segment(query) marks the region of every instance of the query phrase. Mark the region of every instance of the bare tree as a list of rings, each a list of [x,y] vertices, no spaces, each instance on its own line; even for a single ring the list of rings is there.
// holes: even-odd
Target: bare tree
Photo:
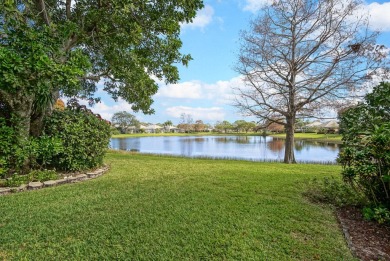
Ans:
[[[236,105],[244,114],[256,116],[265,121],[281,124],[285,126],[286,134],[285,163],[295,163],[294,149],[294,129],[297,118],[317,115],[323,108],[332,105],[348,96],[353,89],[359,88],[359,83],[367,77],[367,73],[373,73],[378,67],[382,57],[384,47],[375,45],[377,33],[368,31],[368,21],[365,15],[358,17],[357,12],[360,2],[353,0],[345,0],[341,1],[333,0],[277,0],[271,5],[264,7],[260,16],[256,20],[252,21],[250,30],[242,32],[241,46],[238,65],[235,70],[243,76],[245,85],[235,88],[236,94]]]
[[[182,113],[180,116],[181,121],[178,127],[182,128],[186,131],[184,132],[191,132],[193,129],[193,123],[194,121],[191,114]]]

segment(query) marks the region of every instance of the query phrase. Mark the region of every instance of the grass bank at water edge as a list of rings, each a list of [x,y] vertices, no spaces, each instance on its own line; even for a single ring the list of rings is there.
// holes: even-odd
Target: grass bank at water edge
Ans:
[[[337,175],[340,170],[338,166],[308,165],[287,165],[275,163],[176,158],[115,152],[109,152],[105,162],[111,165],[111,170],[100,178],[80,183],[0,197],[0,260],[139,260],[354,260],[344,240],[331,208],[311,203],[301,195],[311,178]]]
[[[295,132],[294,137],[296,140],[305,140],[314,141],[325,142],[338,143],[342,143],[342,136],[339,134],[326,134],[308,133],[296,133]],[[286,134],[271,134],[270,136],[278,138],[283,138],[283,140],[286,136]]]

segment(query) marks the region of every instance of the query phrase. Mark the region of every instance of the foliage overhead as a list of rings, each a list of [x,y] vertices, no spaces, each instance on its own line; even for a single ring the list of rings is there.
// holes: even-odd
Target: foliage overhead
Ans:
[[[175,63],[187,64],[192,57],[184,55],[179,52],[182,44],[179,38],[180,24],[191,22],[203,4],[201,0],[189,1],[182,0],[146,1],[123,0],[75,1],[71,0],[63,1],[32,1],[23,0],[19,1],[4,1],[0,15],[1,52],[3,59],[1,73],[8,72],[6,79],[8,88],[15,88],[28,85],[35,93],[40,85],[49,84],[48,80],[56,79],[59,84],[51,84],[66,95],[76,95],[80,97],[92,99],[98,81],[104,78],[104,89],[115,98],[121,97],[133,105],[133,109],[151,113],[150,106],[152,102],[150,96],[156,93],[158,87],[150,75],[173,83],[180,78]],[[67,69],[62,67],[70,63],[76,67]],[[39,77],[25,77],[35,72]],[[10,64],[16,64],[15,69],[9,68]],[[20,59],[27,55],[28,59]],[[72,76],[80,76],[76,79]],[[3,82],[1,89],[5,87]]]

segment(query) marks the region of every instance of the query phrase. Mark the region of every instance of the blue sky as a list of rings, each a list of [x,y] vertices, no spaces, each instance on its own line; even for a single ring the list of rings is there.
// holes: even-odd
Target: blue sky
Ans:
[[[130,105],[121,100],[115,102],[103,92],[98,92],[97,96],[102,97],[102,102],[91,108],[94,112],[109,120],[116,111],[127,111],[136,115],[140,121],[154,123],[162,123],[170,119],[174,124],[178,124],[182,113],[191,114],[194,120],[202,120],[207,123],[213,124],[217,121],[227,120],[233,122],[239,119],[254,120],[254,118],[242,116],[235,107],[231,106],[232,92],[232,87],[241,83],[238,75],[234,70],[238,55],[239,47],[239,31],[248,29],[250,21],[257,16],[259,8],[271,0],[204,0],[205,7],[199,11],[192,24],[182,25],[181,38],[183,42],[182,53],[190,53],[194,60],[190,62],[188,68],[179,66],[180,80],[177,84],[166,85],[159,81],[159,91],[153,98],[155,103],[151,106],[156,110],[155,115],[144,115],[140,113],[132,113]],[[377,42],[390,46],[390,1],[366,1],[364,8],[370,12],[370,23],[375,29],[379,29],[382,33]]]

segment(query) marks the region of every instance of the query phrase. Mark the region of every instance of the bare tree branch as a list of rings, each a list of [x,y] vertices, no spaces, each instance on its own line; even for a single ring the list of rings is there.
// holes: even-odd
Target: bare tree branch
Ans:
[[[50,16],[49,18],[47,7],[46,9],[46,4],[44,0],[36,0],[38,1],[38,5],[40,9],[40,13],[42,14],[42,17],[46,25],[50,25],[51,23]]]
[[[271,5],[265,7],[260,17],[251,23],[251,30],[242,33],[242,42],[239,59],[236,71],[244,76],[245,86],[240,86],[235,89],[237,94],[236,105],[241,111],[267,121],[282,124],[286,127],[287,139],[285,162],[294,162],[294,156],[291,150],[294,137],[294,127],[296,118],[301,116],[316,117],[327,107],[339,105],[341,98],[349,97],[351,86],[357,89],[363,87],[362,83],[368,72],[375,71],[383,65],[381,63],[384,57],[374,52],[376,33],[369,31],[366,17],[362,16],[356,18],[356,12],[359,5],[359,0],[346,0],[341,3],[336,1],[298,0],[280,0]],[[284,122],[280,121],[282,115]]]

